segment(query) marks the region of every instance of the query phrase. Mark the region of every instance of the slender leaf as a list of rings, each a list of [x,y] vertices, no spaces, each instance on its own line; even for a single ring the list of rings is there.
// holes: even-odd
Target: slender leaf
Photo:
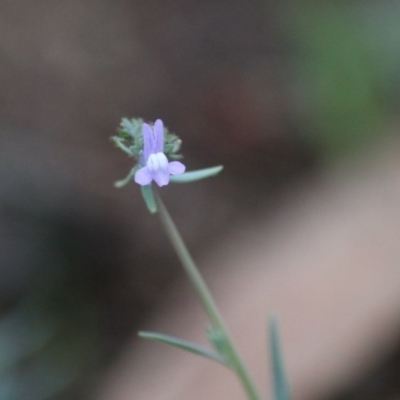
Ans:
[[[157,206],[156,201],[154,196],[154,192],[152,186],[151,185],[141,186],[141,192],[148,209],[151,213],[156,213],[157,211]]]
[[[218,354],[199,345],[167,335],[153,332],[141,331],[138,334],[139,337],[147,339],[153,340],[167,344],[184,350],[205,357],[229,367],[229,362],[224,358]]]
[[[283,363],[283,359],[280,344],[280,339],[279,335],[278,324],[276,316],[271,316],[269,319],[269,337],[271,360],[273,377],[274,397],[275,400],[290,400],[289,391],[287,380]]]
[[[171,176],[170,181],[174,183],[188,183],[208,178],[214,176],[223,170],[223,166],[216,166],[214,167],[209,168],[193,171],[187,172],[180,175]]]

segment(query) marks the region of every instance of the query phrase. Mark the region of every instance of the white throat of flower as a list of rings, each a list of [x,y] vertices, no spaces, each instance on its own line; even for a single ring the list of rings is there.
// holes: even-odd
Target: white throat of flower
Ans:
[[[164,153],[160,152],[158,153],[154,153],[150,155],[147,161],[147,168],[153,173],[162,170],[168,171],[168,160]]]

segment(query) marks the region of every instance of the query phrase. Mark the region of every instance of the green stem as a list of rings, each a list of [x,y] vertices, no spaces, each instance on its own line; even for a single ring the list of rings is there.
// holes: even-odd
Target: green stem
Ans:
[[[224,337],[230,358],[230,361],[248,396],[249,400],[261,400],[245,366],[229,334],[222,317],[208,288],[197,268],[184,242],[158,193],[155,190],[157,204],[162,224],[192,284],[197,293],[214,329],[218,329]]]

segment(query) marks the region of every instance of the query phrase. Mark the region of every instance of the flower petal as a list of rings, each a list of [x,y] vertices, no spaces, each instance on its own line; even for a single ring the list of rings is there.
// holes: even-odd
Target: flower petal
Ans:
[[[154,128],[155,145],[154,149],[154,153],[164,152],[164,128],[163,123],[161,119],[157,119],[155,123]]]
[[[149,157],[154,151],[154,137],[152,128],[147,124],[143,123],[142,129],[143,139],[143,149],[144,163],[147,163],[147,161]]]
[[[136,171],[135,176],[135,182],[143,186],[146,185],[150,184],[153,178],[153,176],[149,169],[146,166]]]
[[[173,175],[177,175],[181,174],[185,171],[186,167],[182,163],[177,161],[173,161],[168,164],[168,169],[169,173]]]
[[[153,178],[154,180],[157,184],[160,187],[164,186],[168,184],[170,179],[170,175],[168,169],[166,168],[160,168],[153,173]]]

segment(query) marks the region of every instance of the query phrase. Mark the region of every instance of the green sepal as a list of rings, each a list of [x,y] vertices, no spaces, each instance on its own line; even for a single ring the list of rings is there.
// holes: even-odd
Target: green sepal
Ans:
[[[129,147],[128,147],[123,143],[123,139],[119,137],[115,136],[114,135],[111,139],[117,147],[123,151],[123,152],[132,157],[134,155]]]
[[[149,185],[141,186],[141,192],[148,209],[151,213],[156,213],[157,211],[157,206],[152,186],[151,184]]]
[[[164,144],[164,153],[170,157],[175,154],[180,150],[182,142],[176,135],[169,133],[167,129],[165,127]]]
[[[139,138],[141,135],[141,133],[143,121],[142,119],[134,119],[130,120],[127,118],[122,118],[121,124],[121,128],[119,129],[119,133],[122,137],[126,139]]]
[[[133,168],[132,168],[128,175],[123,179],[115,182],[114,185],[117,188],[121,188],[125,186],[131,182],[136,172],[140,167],[141,166],[137,165]]]
[[[208,178],[216,175],[223,170],[223,166],[214,166],[216,167],[212,167],[204,169],[194,171],[186,172],[180,175],[175,175],[170,177],[170,182],[177,183],[188,183]]]
[[[177,160],[183,159],[183,156],[180,154],[170,154],[169,157],[170,159]]]
[[[273,379],[274,397],[275,400],[289,400],[290,398],[288,385],[284,366],[282,353],[280,343],[280,339],[279,335],[278,324],[276,316],[272,315],[269,319],[269,341],[271,361]]]
[[[153,340],[173,346],[192,353],[205,357],[229,367],[229,362],[224,358],[218,354],[201,346],[194,343],[190,342],[177,338],[167,335],[153,332],[141,331],[137,335],[142,338]]]

